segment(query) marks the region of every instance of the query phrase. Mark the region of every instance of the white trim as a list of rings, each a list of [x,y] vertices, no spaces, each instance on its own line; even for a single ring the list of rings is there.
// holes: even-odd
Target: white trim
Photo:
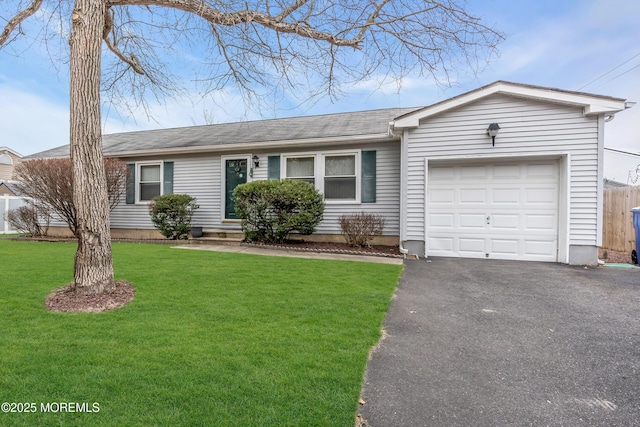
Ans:
[[[560,165],[559,176],[560,180],[558,212],[558,262],[562,263],[569,264],[570,239],[571,227],[570,214],[571,192],[571,153],[564,153],[560,160]]]
[[[424,257],[427,258],[428,256],[428,232],[429,222],[428,220],[429,216],[428,212],[429,208],[428,197],[429,186],[428,171],[429,160],[426,156],[424,159],[424,186],[425,190],[424,199]]]
[[[603,192],[604,184],[604,130],[605,116],[602,114],[598,116],[598,139],[597,144],[598,148],[597,177],[597,189],[596,198],[597,202],[596,227],[596,246],[598,247],[602,246],[604,207],[604,196]]]
[[[146,162],[136,162],[135,185],[135,204],[148,205],[152,200],[141,200],[140,182],[141,176],[141,166],[160,166],[160,195],[164,195],[164,161],[150,161]]]
[[[326,204],[346,204],[361,203],[361,177],[362,173],[361,168],[361,150],[343,150],[345,151],[325,152],[319,153],[320,160],[319,164],[320,180],[319,190],[324,196],[325,192],[324,183],[325,177],[325,158],[328,156],[354,156],[355,166],[355,199],[330,199],[324,198]]]
[[[221,190],[220,205],[221,206],[220,217],[221,222],[239,222],[240,220],[225,217],[226,209],[226,160],[234,160],[241,159],[247,161],[246,183],[254,181],[253,180],[251,171],[252,167],[251,161],[252,155],[251,153],[248,154],[226,155],[220,156],[221,165],[220,174],[221,174],[220,179]]]
[[[19,158],[25,157],[24,156],[15,151],[10,148],[6,146],[2,146],[1,148],[0,146],[0,152],[9,153],[10,153]]]
[[[281,172],[281,179],[289,178],[286,173],[287,163],[288,158],[314,158],[314,173],[313,177],[308,176],[306,177],[297,177],[297,179],[305,179],[314,178],[314,184],[318,189],[318,176],[319,172],[318,167],[318,159],[319,153],[315,152],[306,152],[302,153],[296,153],[288,154],[282,153],[280,157],[281,159],[280,174]]]
[[[522,97],[547,102],[569,105],[583,108],[583,115],[606,114],[612,114],[625,110],[625,100],[617,98],[594,95],[584,93],[564,91],[563,90],[518,84],[502,81],[498,81],[489,85],[466,93],[400,117],[392,122],[391,135],[395,129],[404,128],[414,128],[419,126],[421,120],[446,111],[451,110],[494,94],[501,94]]]

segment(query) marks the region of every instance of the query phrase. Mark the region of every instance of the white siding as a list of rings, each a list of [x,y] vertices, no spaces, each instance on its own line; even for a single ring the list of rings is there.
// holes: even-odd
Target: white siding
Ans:
[[[385,143],[332,146],[325,150],[376,150],[377,172],[377,192],[376,203],[326,204],[324,218],[316,232],[322,234],[340,234],[338,219],[342,214],[363,211],[383,215],[386,219],[386,226],[383,234],[395,236],[399,235],[400,142],[395,141]],[[174,161],[174,192],[188,194],[196,198],[200,207],[196,212],[193,223],[208,229],[241,229],[238,222],[221,222],[221,182],[222,176],[220,155],[204,154],[196,156],[186,156],[174,158],[163,158],[162,161]],[[114,228],[153,229],[146,204],[128,205],[123,200],[114,210],[111,215],[111,226]],[[267,179],[268,167],[268,156],[297,153],[295,149],[273,152],[256,151],[250,154],[260,156],[260,167],[254,170],[253,180]],[[244,150],[240,153],[227,152],[223,156],[244,155],[249,154]],[[309,148],[298,151],[306,153],[310,152]],[[134,162],[131,158],[126,162]]]
[[[429,118],[417,128],[409,130],[408,145],[407,226],[407,240],[424,241],[424,212],[425,182],[424,159],[435,160],[439,158],[486,156],[528,156],[569,153],[571,159],[570,184],[570,229],[569,244],[582,245],[596,245],[597,232],[598,117],[594,116],[584,116],[581,109],[557,104],[545,103],[502,95],[493,95],[479,101]],[[491,147],[491,139],[486,132],[488,124],[498,122],[501,128],[495,143],[495,147]]]

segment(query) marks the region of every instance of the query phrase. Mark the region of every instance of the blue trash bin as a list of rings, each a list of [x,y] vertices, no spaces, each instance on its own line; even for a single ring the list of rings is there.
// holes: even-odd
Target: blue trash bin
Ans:
[[[638,264],[638,255],[640,252],[640,207],[635,207],[631,209],[632,215],[633,216],[632,220],[635,231],[635,248],[632,252],[632,261],[634,264]]]

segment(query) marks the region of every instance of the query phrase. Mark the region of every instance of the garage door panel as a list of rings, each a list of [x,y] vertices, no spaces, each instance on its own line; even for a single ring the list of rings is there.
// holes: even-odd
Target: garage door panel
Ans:
[[[508,163],[461,165],[429,168],[427,203],[428,212],[426,245],[428,255],[472,257],[545,261],[557,260],[558,206],[558,163],[554,161],[525,161],[518,163]]]
[[[506,230],[517,231],[521,229],[521,220],[520,222],[521,215],[517,213],[511,214],[496,214],[490,215],[490,228],[496,230]]]
[[[465,179],[487,179],[488,175],[488,170],[486,166],[464,166],[460,168],[460,178],[464,180]]]
[[[544,178],[552,180],[557,178],[557,164],[554,162],[550,163],[542,164],[529,164],[526,169],[527,173],[526,178],[529,179],[540,178]]]
[[[439,253],[438,257],[439,256],[454,256],[454,237],[431,237],[428,241],[429,249],[434,253]]]
[[[440,229],[445,229],[454,230],[454,222],[455,218],[453,214],[449,213],[450,214],[445,213],[441,214],[433,214],[429,215],[429,223],[430,227]]]
[[[477,255],[484,257],[485,255],[486,239],[483,237],[474,238],[472,237],[460,237],[458,240],[458,252],[462,255],[468,255],[472,254]]]
[[[548,231],[555,235],[557,232],[557,219],[555,215],[551,214],[525,214],[526,222],[526,228],[530,230],[535,230]]]
[[[548,186],[543,187],[529,188],[525,188],[525,203],[528,205],[546,205],[555,209],[557,205],[557,192],[554,187]]]
[[[448,182],[455,178],[455,171],[453,167],[434,167],[430,168],[429,175],[429,179],[432,181],[443,181]]]
[[[510,178],[519,179],[521,174],[519,165],[498,165],[493,167],[493,174],[494,178]]]
[[[458,228],[462,230],[485,230],[486,219],[484,214],[458,214]]]
[[[430,191],[429,200],[429,204],[443,204],[452,205],[455,200],[455,191],[451,189],[439,189],[435,188]]]
[[[487,194],[487,190],[483,188],[461,188],[458,190],[459,198],[459,203],[464,204],[484,204],[488,202]]]
[[[529,240],[525,242],[525,255],[542,256],[548,255],[551,251],[555,251],[556,241],[543,241]]]
[[[490,252],[493,254],[507,255],[511,257],[517,257],[519,254],[519,249],[520,241],[517,239],[491,239],[491,248]]]
[[[492,199],[493,203],[502,204],[520,204],[521,188],[495,188],[492,192]]]

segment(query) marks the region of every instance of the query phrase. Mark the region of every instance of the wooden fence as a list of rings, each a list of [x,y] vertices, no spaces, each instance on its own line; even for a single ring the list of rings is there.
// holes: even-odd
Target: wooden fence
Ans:
[[[634,186],[628,187],[606,189],[604,191],[603,246],[604,249],[628,253],[635,249],[635,231],[632,222],[632,213],[629,211],[634,207],[640,206],[640,186]]]

